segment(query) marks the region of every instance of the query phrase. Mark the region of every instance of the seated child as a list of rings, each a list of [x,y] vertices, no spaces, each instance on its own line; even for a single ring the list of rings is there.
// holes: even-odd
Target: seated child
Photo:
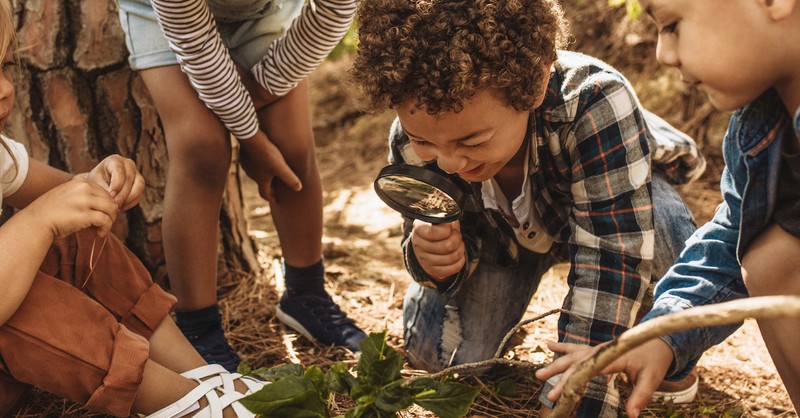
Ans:
[[[717,303],[747,296],[800,295],[800,151],[800,2],[793,0],[744,0],[731,2],[723,0],[639,0],[659,29],[657,58],[661,63],[679,69],[684,82],[707,93],[712,104],[720,110],[735,110],[723,141],[725,165],[721,180],[721,189],[724,200],[711,221],[697,230],[687,242],[685,250],[656,288],[655,306],[642,321],[695,306]],[[626,354],[611,365],[605,372],[624,372],[636,383],[626,408],[629,416],[638,416],[663,376],[680,377],[694,366],[705,350],[722,341],[741,324],[731,326],[695,329],[655,339]],[[800,358],[796,351],[800,341],[800,318],[757,321],[762,335],[795,408],[800,407]],[[543,379],[565,371],[574,363],[586,357],[586,350],[567,344],[554,343],[549,346],[557,353],[569,353],[536,374]],[[556,400],[562,389],[559,385],[548,397]]]
[[[177,417],[204,409],[219,416],[254,416],[236,401],[247,393],[260,389],[265,383],[229,373],[219,365],[208,365],[185,338],[169,315],[176,299],[153,283],[145,267],[109,232],[117,214],[136,205],[142,196],[144,181],[131,160],[115,155],[105,158],[89,173],[73,176],[30,158],[21,144],[0,134],[0,201],[19,209],[0,229],[0,295],[0,414],[7,416],[21,400],[27,389],[34,387],[78,402],[92,412],[127,417],[133,412],[163,417]],[[8,67],[13,64],[13,34],[12,9],[8,0],[0,0],[0,54],[3,64],[0,74],[0,131],[4,128],[15,98]]]
[[[360,5],[358,52],[352,73],[371,110],[395,109],[398,117],[390,135],[390,162],[418,165],[435,165],[444,173],[455,174],[472,193],[473,203],[459,221],[436,225],[405,219],[403,244],[406,266],[412,278],[404,302],[405,344],[411,365],[430,370],[492,358],[505,334],[520,321],[544,273],[557,262],[569,261],[568,291],[562,307],[588,320],[582,321],[564,313],[558,321],[559,340],[592,346],[612,339],[633,325],[651,280],[660,278],[674,261],[687,238],[695,229],[693,217],[671,184],[695,179],[705,167],[693,141],[641,107],[629,83],[620,73],[599,60],[575,52],[559,51],[568,35],[560,7],[555,1],[369,0]],[[578,413],[582,416],[617,416],[618,392],[608,378],[593,379]]]

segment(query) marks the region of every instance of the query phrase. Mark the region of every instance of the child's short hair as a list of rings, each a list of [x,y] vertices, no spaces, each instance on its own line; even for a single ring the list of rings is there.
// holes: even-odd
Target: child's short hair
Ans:
[[[416,108],[423,108],[430,114],[462,110],[465,101],[482,88],[496,89],[510,105],[521,111],[531,110],[544,78],[541,64],[556,60],[556,50],[565,47],[568,31],[561,7],[556,0],[367,0],[361,2],[359,17],[359,45],[356,59],[350,75],[362,94],[368,111],[382,111],[412,99],[416,101]]]

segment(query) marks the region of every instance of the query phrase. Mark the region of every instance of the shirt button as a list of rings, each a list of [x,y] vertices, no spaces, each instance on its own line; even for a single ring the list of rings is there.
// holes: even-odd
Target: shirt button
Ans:
[[[529,222],[525,222],[523,225],[523,229],[526,230],[530,227],[530,226]]]
[[[527,235],[528,239],[531,239],[535,237],[536,233],[535,232],[531,232]]]

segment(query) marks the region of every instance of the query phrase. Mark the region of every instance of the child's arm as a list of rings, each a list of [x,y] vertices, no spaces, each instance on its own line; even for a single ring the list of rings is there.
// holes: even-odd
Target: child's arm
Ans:
[[[96,228],[100,237],[108,233],[116,217],[117,212],[135,205],[141,197],[145,183],[131,160],[116,156],[105,158],[92,172],[75,177],[37,161],[30,159],[26,177],[21,187],[3,201],[21,210],[8,220],[0,229],[0,272],[0,294],[4,295],[0,308],[0,326],[15,312],[27,293],[53,240],[87,228]]]
[[[91,227],[98,228],[98,236],[108,233],[115,218],[117,209],[115,204],[108,192],[98,185],[83,178],[77,177],[42,194],[13,216],[0,230],[0,246],[3,250],[0,254],[0,269],[3,275],[0,279],[0,294],[4,294],[0,308],[0,324],[4,323],[16,310],[22,302],[28,291],[46,254],[54,239]],[[26,180],[19,192],[28,199],[35,194],[50,179],[39,179],[36,172],[39,167],[31,165],[29,173],[30,183]],[[11,197],[8,201],[20,201]]]

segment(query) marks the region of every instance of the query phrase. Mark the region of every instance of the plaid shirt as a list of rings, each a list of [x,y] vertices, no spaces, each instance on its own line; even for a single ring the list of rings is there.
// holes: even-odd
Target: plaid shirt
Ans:
[[[562,307],[586,318],[588,323],[561,314],[558,325],[560,341],[593,345],[611,340],[632,326],[642,298],[649,283],[655,242],[650,191],[651,161],[676,184],[695,180],[706,166],[693,141],[641,107],[630,84],[621,74],[603,62],[575,52],[561,52],[554,65],[545,100],[540,107],[531,112],[528,141],[532,141],[529,174],[533,197],[531,203],[546,229],[556,242],[550,252],[558,259],[570,263],[568,282],[570,290]],[[455,280],[438,288],[451,297],[481,262],[501,264],[514,263],[521,250],[509,225],[496,211],[483,208],[480,183],[471,183],[473,196],[461,221],[461,231],[467,250],[468,263]],[[619,395],[606,376],[592,379],[578,410],[580,416],[618,416]],[[425,165],[416,155],[396,121],[390,137],[390,162]],[[413,220],[405,219],[403,245],[407,269],[415,280],[427,286],[437,286],[419,266],[408,243]],[[548,383],[542,393],[553,388]]]

